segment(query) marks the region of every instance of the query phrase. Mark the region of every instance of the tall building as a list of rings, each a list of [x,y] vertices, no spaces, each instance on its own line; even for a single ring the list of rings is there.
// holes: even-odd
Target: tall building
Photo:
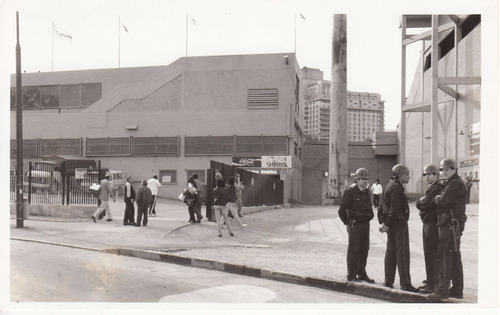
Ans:
[[[364,92],[347,92],[348,105],[347,103],[348,112],[347,133],[348,141],[353,142],[364,141],[371,138],[372,134],[377,131],[384,131],[384,101],[381,100],[380,94]],[[323,80],[319,80],[307,86],[304,95],[304,115],[303,124],[305,133],[320,141],[328,141],[330,126],[330,81]]]

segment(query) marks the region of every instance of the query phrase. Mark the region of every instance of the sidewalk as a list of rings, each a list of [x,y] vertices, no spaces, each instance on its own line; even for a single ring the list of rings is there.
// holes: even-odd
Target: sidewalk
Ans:
[[[40,217],[32,217],[24,222],[24,229],[15,228],[15,218],[11,218],[11,239],[34,241],[125,255],[197,267],[206,268],[341,291],[396,302],[413,302],[426,303],[425,295],[400,291],[397,274],[394,290],[382,286],[384,279],[384,260],[386,236],[378,231],[378,223],[375,218],[371,223],[370,248],[367,269],[368,275],[376,280],[376,284],[346,283],[346,263],[347,235],[345,227],[337,216],[338,206],[314,206],[278,209],[244,208],[242,221],[249,226],[241,230],[232,219],[235,237],[229,237],[227,229],[223,231],[223,238],[218,237],[216,224],[203,219],[201,224],[189,224],[187,206],[176,200],[159,199],[157,205],[157,217],[150,217],[147,227],[123,226],[124,201],[110,202],[113,222],[76,219],[63,219]],[[468,219],[462,240],[462,253],[465,287],[463,300],[450,299],[450,302],[467,303],[477,303],[478,255],[478,204],[469,204],[467,208]],[[418,288],[425,277],[421,230],[422,225],[415,205],[411,204],[411,217],[409,222],[412,284]],[[203,206],[202,213],[206,214]]]

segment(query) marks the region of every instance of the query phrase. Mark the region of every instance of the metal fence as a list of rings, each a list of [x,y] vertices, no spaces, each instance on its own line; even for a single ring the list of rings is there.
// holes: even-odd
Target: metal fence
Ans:
[[[94,183],[98,183],[103,177],[103,171],[100,167],[100,161],[81,159],[83,160],[74,160],[52,161],[49,160],[24,162],[22,170],[23,174],[23,197],[28,199],[28,203],[33,204],[93,204],[97,203],[97,198],[90,193],[89,187]],[[11,166],[10,175],[10,202],[16,202],[16,170],[15,166]]]

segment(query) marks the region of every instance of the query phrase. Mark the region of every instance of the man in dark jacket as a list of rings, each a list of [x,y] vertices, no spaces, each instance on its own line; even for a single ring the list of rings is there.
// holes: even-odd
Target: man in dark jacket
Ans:
[[[439,169],[444,180],[444,186],[441,193],[434,198],[434,202],[437,206],[437,224],[439,232],[439,241],[437,251],[437,279],[435,292],[428,297],[429,300],[437,301],[451,297],[463,299],[463,268],[461,259],[460,244],[460,240],[467,217],[465,213],[466,207],[466,188],[464,183],[457,173],[457,168],[456,161],[451,158],[445,158],[440,163]],[[450,278],[454,286],[449,290]]]
[[[124,187],[124,195],[125,209],[123,223],[125,225],[133,225],[135,224],[134,219],[134,214],[135,210],[134,208],[135,194],[135,190],[131,183],[132,183],[132,177],[129,176],[127,179],[127,182]]]
[[[368,172],[365,168],[359,168],[355,174],[355,183],[345,190],[338,213],[341,220],[347,227],[348,238],[347,261],[347,281],[363,281],[374,283],[375,281],[367,276],[366,269],[367,259],[369,248],[370,220],[374,218],[369,189],[367,188]]]
[[[141,220],[143,217],[143,226],[147,226],[148,220],[148,207],[150,206],[152,199],[152,194],[150,188],[147,187],[147,180],[142,180],[141,187],[137,191],[136,197],[136,201],[138,206],[138,210],[137,219],[135,226],[141,226]]]
[[[387,207],[388,214],[383,218],[384,224],[388,229],[387,245],[384,263],[385,267],[385,281],[384,286],[393,288],[394,279],[397,265],[400,281],[401,290],[412,292],[417,292],[420,290],[413,287],[411,283],[410,270],[410,259],[409,236],[408,226],[409,214],[409,207],[403,184],[408,182],[410,178],[409,170],[405,165],[397,164],[392,169],[393,180],[388,184],[383,195],[383,202]]]
[[[437,219],[436,210],[436,206],[434,203],[434,198],[442,191],[442,186],[438,180],[439,172],[438,167],[433,164],[424,166],[423,175],[428,185],[430,185],[423,196],[417,201],[416,206],[420,211],[420,216],[423,223],[423,231],[422,229],[423,243],[424,257],[426,273],[426,285],[419,288],[421,293],[433,293],[435,289],[436,277],[436,266],[435,259],[437,250],[438,238],[438,230],[436,225]]]

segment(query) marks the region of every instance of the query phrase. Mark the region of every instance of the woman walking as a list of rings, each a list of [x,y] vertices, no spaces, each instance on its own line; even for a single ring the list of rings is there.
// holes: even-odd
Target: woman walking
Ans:
[[[225,188],[225,183],[223,179],[217,179],[216,184],[218,186],[214,189],[213,198],[214,198],[213,203],[217,225],[218,231],[218,236],[222,238],[222,217],[226,224],[229,232],[230,236],[234,236],[230,223],[228,216],[228,210],[227,205],[229,198],[229,193],[226,187]]]

